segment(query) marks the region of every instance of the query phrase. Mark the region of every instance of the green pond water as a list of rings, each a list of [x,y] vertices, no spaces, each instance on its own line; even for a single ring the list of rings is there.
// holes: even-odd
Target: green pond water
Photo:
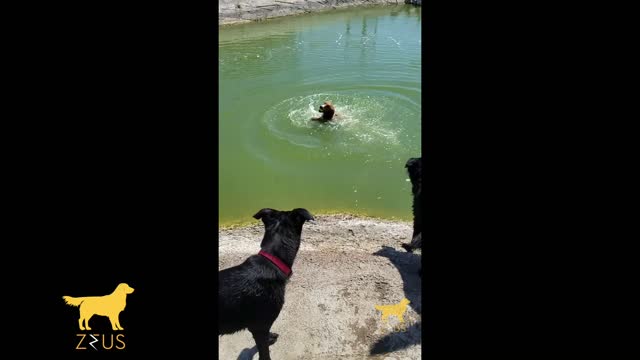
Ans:
[[[421,8],[408,5],[360,8],[288,17],[261,22],[219,28],[219,221],[222,226],[256,221],[251,216],[264,207],[286,210],[300,207],[308,209],[312,214],[347,212],[385,218],[411,219],[411,187],[404,165],[408,158],[421,155]],[[324,100],[331,100],[343,118],[334,123],[322,124],[309,120],[320,114],[317,110]]]

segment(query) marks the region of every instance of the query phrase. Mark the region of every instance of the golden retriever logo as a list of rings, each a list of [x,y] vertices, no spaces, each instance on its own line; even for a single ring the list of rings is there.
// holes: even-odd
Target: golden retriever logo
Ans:
[[[113,293],[103,296],[80,297],[62,296],[65,303],[71,306],[78,306],[80,314],[79,321],[79,326],[80,330],[92,330],[89,326],[89,320],[95,315],[99,315],[108,317],[112,326],[112,330],[124,330],[119,322],[119,315],[126,307],[126,295],[133,293],[134,289],[124,283],[120,283],[116,288]]]
[[[375,305],[376,309],[382,312],[382,321],[387,322],[389,316],[396,316],[400,324],[404,322],[403,316],[407,309],[407,305],[411,302],[408,299],[404,298],[397,304],[391,305]]]

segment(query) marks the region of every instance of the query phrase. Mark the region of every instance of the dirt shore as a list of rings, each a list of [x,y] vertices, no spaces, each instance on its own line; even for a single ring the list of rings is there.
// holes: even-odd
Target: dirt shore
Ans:
[[[284,16],[322,11],[353,6],[380,5],[399,5],[404,4],[404,0],[296,0],[219,0],[219,25],[227,25],[260,20]]]
[[[412,231],[412,223],[343,215],[319,215],[315,224],[307,223],[303,229],[301,246],[292,270],[293,274],[287,286],[285,304],[271,331],[280,334],[279,341],[270,347],[272,358],[280,360],[307,359],[375,359],[398,360],[421,359],[421,282],[418,273],[421,255],[405,253],[399,243],[409,241]],[[257,221],[253,225],[219,230],[219,270],[240,264],[249,256],[258,253],[264,230],[262,223]],[[247,330],[219,337],[219,358],[225,360],[245,360],[258,358],[254,340]],[[404,314],[404,324],[399,324],[395,316],[390,317],[388,323],[381,322],[381,312],[375,309],[374,305],[391,305],[399,303],[404,297],[411,301]]]

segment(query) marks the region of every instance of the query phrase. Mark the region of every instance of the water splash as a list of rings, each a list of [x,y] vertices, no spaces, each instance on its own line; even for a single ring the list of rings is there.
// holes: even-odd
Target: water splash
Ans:
[[[396,118],[419,117],[419,109],[417,105],[397,97],[389,96],[352,93],[322,93],[290,98],[279,103],[265,113],[263,121],[270,135],[300,147],[331,149],[327,154],[335,155],[370,152],[375,148],[382,148],[391,151],[403,147],[402,140],[410,136],[410,129],[406,129]],[[321,115],[318,111],[319,105],[328,100],[332,101],[336,108],[339,117],[333,121],[322,123],[310,120]]]

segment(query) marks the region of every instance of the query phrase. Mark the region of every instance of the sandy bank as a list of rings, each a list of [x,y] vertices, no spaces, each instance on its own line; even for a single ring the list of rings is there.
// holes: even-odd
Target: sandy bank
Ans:
[[[400,243],[409,241],[412,231],[412,223],[358,217],[350,215],[319,215],[316,224],[306,224],[303,230],[301,247],[293,268],[293,275],[287,286],[285,305],[271,331],[281,334],[278,342],[270,347],[273,359],[385,359],[390,360],[421,359],[421,282],[417,272],[420,266],[420,255],[406,253],[400,247]],[[253,225],[219,230],[219,270],[239,264],[247,257],[258,252],[263,233],[263,224],[257,220]],[[248,331],[219,337],[219,358],[225,360],[258,359],[255,343]],[[404,325],[399,325],[395,317],[391,317],[387,324],[381,321],[381,313],[373,306],[395,304],[404,298],[411,300],[404,316]]]
[[[278,17],[298,14],[315,12],[354,6],[381,5],[404,5],[404,0],[296,0],[219,0],[219,25],[225,25],[262,20]]]

